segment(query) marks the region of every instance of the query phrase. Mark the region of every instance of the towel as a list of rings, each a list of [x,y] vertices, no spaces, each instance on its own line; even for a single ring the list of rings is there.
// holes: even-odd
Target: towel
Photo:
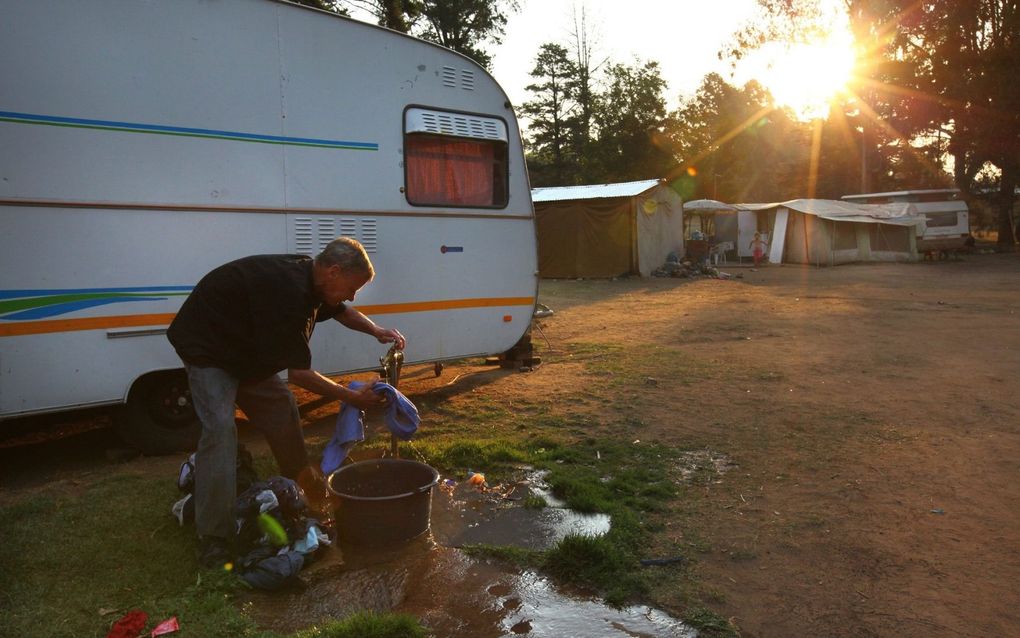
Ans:
[[[327,476],[339,468],[352,448],[359,442],[364,441],[364,411],[352,405],[344,404],[337,418],[334,435],[323,451],[323,456],[320,467]],[[393,386],[382,382],[376,382],[372,388],[375,393],[386,395],[387,405],[384,420],[390,432],[402,440],[410,440],[420,424],[420,418],[415,405]],[[365,383],[354,381],[347,385],[349,389],[356,391],[364,387]]]

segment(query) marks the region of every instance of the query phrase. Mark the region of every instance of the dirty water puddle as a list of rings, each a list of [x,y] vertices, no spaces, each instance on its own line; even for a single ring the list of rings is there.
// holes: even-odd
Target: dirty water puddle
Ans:
[[[509,485],[479,490],[463,482],[452,486],[444,481],[433,495],[432,508],[431,531],[437,543],[449,547],[479,544],[510,546],[536,550],[549,549],[568,534],[596,536],[607,533],[610,528],[610,517],[605,514],[586,514],[567,509],[564,503],[555,497],[544,480],[547,473],[530,469],[521,481]],[[530,496],[545,499],[547,507],[535,509],[523,507],[522,502]]]
[[[539,473],[531,473],[514,486],[480,490],[466,484],[449,485],[433,492],[431,532],[422,537],[389,549],[350,547],[329,550],[324,558],[301,572],[305,587],[276,593],[249,592],[242,607],[262,627],[285,633],[362,611],[409,613],[417,617],[437,636],[560,638],[573,635],[593,638],[638,637],[694,637],[697,632],[667,614],[643,605],[614,609],[593,598],[564,592],[536,572],[469,556],[457,547],[477,543],[546,549],[568,534],[605,534],[609,529],[609,516],[580,514],[566,509],[550,494]],[[552,506],[539,509],[524,508],[519,501],[530,495],[543,497]]]

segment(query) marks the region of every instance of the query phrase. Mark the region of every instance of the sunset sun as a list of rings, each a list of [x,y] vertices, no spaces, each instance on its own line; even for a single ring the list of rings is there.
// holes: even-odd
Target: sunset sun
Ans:
[[[852,37],[847,33],[836,33],[825,39],[807,43],[766,45],[747,61],[747,75],[756,79],[770,91],[778,105],[789,107],[801,120],[826,116],[830,101],[845,93],[853,71],[855,59]]]

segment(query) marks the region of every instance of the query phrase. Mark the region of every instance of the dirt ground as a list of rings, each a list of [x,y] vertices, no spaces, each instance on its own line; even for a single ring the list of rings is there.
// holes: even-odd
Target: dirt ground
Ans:
[[[540,298],[557,312],[542,328],[552,348],[576,341],[673,347],[696,362],[712,362],[724,370],[679,385],[649,369],[654,386],[634,389],[635,394],[656,393],[657,406],[642,409],[642,439],[707,445],[736,464],[719,483],[705,488],[695,524],[709,549],[698,558],[697,570],[707,589],[718,593],[712,609],[733,620],[745,636],[1020,636],[1017,588],[1020,576],[1020,346],[1020,260],[1014,255],[976,255],[962,262],[856,265],[820,269],[786,266],[730,270],[744,275],[741,280],[561,282],[546,287]],[[561,390],[584,380],[571,377],[571,365],[555,365],[513,379],[514,393],[539,392],[553,381]],[[586,303],[572,303],[570,287],[584,286]]]
[[[430,367],[409,368],[401,387],[413,399],[439,390],[451,401],[480,395],[529,417],[526,407],[582,398],[568,409],[590,428],[590,436],[625,436],[708,453],[725,460],[716,479],[690,487],[685,503],[657,537],[658,549],[688,551],[707,606],[739,627],[742,636],[1020,636],[1017,585],[1020,580],[1020,344],[1020,258],[1016,255],[974,255],[963,261],[856,265],[820,269],[792,266],[728,269],[740,279],[641,279],[543,282],[539,298],[556,312],[533,335],[545,362],[531,373],[516,373],[463,364],[434,379]],[[45,451],[7,452],[0,477],[5,499],[86,466],[81,444],[68,444],[63,466],[45,470]],[[326,437],[336,408],[299,395],[310,438]],[[654,604],[678,613],[683,597],[665,570]],[[178,459],[130,461],[171,475]],[[647,364],[614,370],[613,352],[631,363],[648,354]],[[598,376],[583,362],[586,356],[607,359]]]

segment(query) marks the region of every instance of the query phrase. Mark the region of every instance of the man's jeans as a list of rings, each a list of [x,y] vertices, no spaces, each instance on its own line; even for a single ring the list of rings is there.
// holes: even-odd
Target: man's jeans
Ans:
[[[263,432],[284,476],[295,479],[309,463],[295,400],[285,383],[276,375],[254,382],[241,382],[221,368],[186,366],[193,402],[202,426],[195,463],[195,514],[197,533],[201,536],[215,536],[231,540],[237,531],[235,514],[237,435],[235,421],[235,402],[252,424]]]

